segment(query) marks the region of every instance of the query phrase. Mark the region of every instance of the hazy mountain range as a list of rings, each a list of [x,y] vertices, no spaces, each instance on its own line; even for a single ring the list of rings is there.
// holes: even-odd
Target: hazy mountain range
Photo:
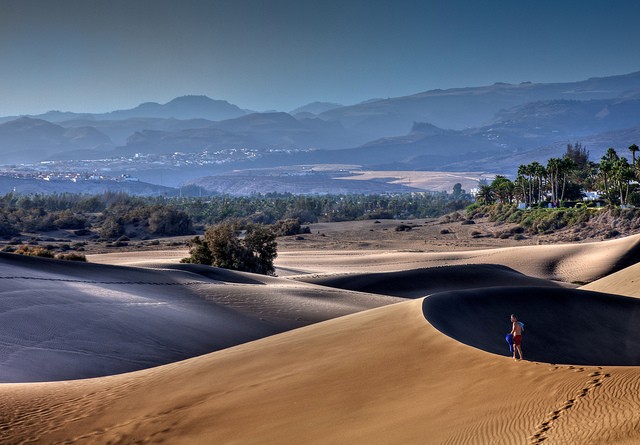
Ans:
[[[519,164],[537,160],[542,162],[561,153],[569,142],[580,142],[590,150],[593,159],[597,159],[611,146],[622,149],[640,141],[640,72],[630,74],[590,79],[576,82],[539,84],[527,82],[519,84],[498,83],[488,86],[429,91],[408,96],[367,101],[356,105],[316,102],[285,112],[251,112],[224,101],[201,96],[183,96],[164,104],[144,103],[132,109],[93,114],[52,111],[41,115],[0,118],[0,152],[3,164],[32,163],[48,160],[101,159],[147,154],[191,153],[235,149],[256,149],[265,152],[259,156],[232,159],[207,168],[167,169],[172,184],[202,176],[244,168],[254,168],[311,163],[349,163],[377,169],[480,171],[513,172]]]

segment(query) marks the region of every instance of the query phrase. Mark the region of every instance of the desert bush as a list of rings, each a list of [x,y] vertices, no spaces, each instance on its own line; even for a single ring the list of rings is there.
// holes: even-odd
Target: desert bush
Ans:
[[[302,233],[310,233],[310,231],[308,227],[304,228],[302,226],[299,219],[295,218],[291,218],[283,220],[279,220],[274,223],[272,227],[274,232],[278,236],[286,236],[297,235]],[[309,231],[305,232],[305,229],[309,230]]]
[[[606,231],[604,235],[604,238],[607,239],[614,238],[620,235],[620,233],[618,230],[614,229],[609,229],[611,230]]]
[[[148,232],[155,235],[161,235],[172,236],[192,234],[193,230],[190,217],[185,212],[168,207],[156,206],[150,213],[148,220]]]
[[[54,222],[55,218],[53,214],[47,212],[41,208],[36,209],[32,209],[28,211],[18,211],[14,216],[18,219],[23,230],[29,232],[47,232],[58,229]]]
[[[198,236],[196,236],[189,241],[188,244],[190,247],[190,256],[181,260],[181,263],[188,263],[199,264],[212,265],[214,261],[211,251],[207,242]]]
[[[477,214],[479,210],[482,206],[478,203],[474,203],[466,207],[466,213],[468,218],[472,218]]]
[[[74,214],[71,210],[64,210],[66,211],[59,212],[52,214],[53,219],[53,223],[57,228],[62,229],[73,229],[80,230],[85,228],[87,224],[86,218],[82,216]]]
[[[19,229],[12,223],[9,220],[5,215],[0,215],[0,237],[5,239],[9,239],[16,236],[20,234]]]
[[[74,252],[69,253],[59,254],[54,257],[57,259],[71,261],[77,261],[86,262],[87,260],[85,255],[83,254],[78,253]]]
[[[107,239],[116,239],[122,235],[125,231],[124,226],[122,219],[114,216],[108,216],[103,222],[98,231],[101,237]]]
[[[51,250],[38,246],[23,245],[18,248],[15,251],[16,254],[31,256],[35,256],[49,258],[54,258],[55,256]]]

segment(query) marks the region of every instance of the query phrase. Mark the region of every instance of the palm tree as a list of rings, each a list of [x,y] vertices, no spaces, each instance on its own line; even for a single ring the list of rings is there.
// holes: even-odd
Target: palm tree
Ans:
[[[629,149],[629,150],[632,154],[632,165],[635,169],[636,165],[636,151],[637,153],[640,149],[637,144],[633,144],[627,148]]]
[[[475,198],[480,202],[486,205],[492,204],[495,202],[494,191],[490,185],[484,184],[485,185],[480,185],[479,190]]]
[[[629,192],[629,183],[633,178],[633,171],[626,158],[622,157],[615,161],[612,166],[612,174],[617,184],[619,199],[621,205],[626,205]]]
[[[619,159],[619,157],[615,149],[611,147],[609,148],[608,148],[606,154],[605,152],[604,158],[605,158],[611,161],[614,161]]]
[[[518,203],[524,202],[526,207],[528,204],[529,195],[528,192],[528,182],[526,177],[522,175],[518,175],[514,183],[514,196]]]
[[[558,198],[558,193],[560,172],[562,167],[562,159],[558,158],[550,158],[547,162],[547,173],[549,181],[551,187],[552,201],[557,204]]]
[[[568,177],[576,167],[576,164],[574,160],[568,157],[563,157],[560,162],[560,173],[562,177],[562,185],[560,195],[560,201],[564,200],[565,191]]]
[[[530,206],[533,200],[533,175],[534,171],[531,164],[525,165],[523,164],[518,167],[518,182],[523,190],[523,193],[525,197],[526,205]],[[526,186],[526,194],[525,191],[525,184]]]
[[[538,187],[538,197],[537,202],[542,201],[543,191],[543,182],[546,175],[546,171],[543,165],[536,161],[533,161],[530,165],[533,176],[537,177]]]
[[[609,201],[610,204],[612,204],[612,195],[611,191],[609,187],[609,181],[611,178],[613,170],[613,161],[610,160],[604,155],[598,167],[599,167],[599,174],[602,180],[604,189],[604,193]]]
[[[501,203],[510,203],[513,199],[514,185],[511,180],[501,175],[497,175],[491,185],[492,190]]]

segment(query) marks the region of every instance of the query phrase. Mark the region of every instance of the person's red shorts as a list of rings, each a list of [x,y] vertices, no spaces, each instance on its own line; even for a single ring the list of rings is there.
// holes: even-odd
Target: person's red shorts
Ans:
[[[521,342],[522,335],[514,335],[513,340],[515,346],[520,346]]]

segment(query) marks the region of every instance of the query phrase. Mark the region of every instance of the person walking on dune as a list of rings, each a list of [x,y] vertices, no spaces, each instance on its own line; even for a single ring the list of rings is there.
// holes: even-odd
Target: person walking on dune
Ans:
[[[511,334],[513,335],[513,358],[517,361],[517,353],[522,361],[523,358],[522,349],[521,350],[522,331],[523,333],[522,323],[518,322],[517,318],[515,314],[511,314],[511,318],[512,326]]]

